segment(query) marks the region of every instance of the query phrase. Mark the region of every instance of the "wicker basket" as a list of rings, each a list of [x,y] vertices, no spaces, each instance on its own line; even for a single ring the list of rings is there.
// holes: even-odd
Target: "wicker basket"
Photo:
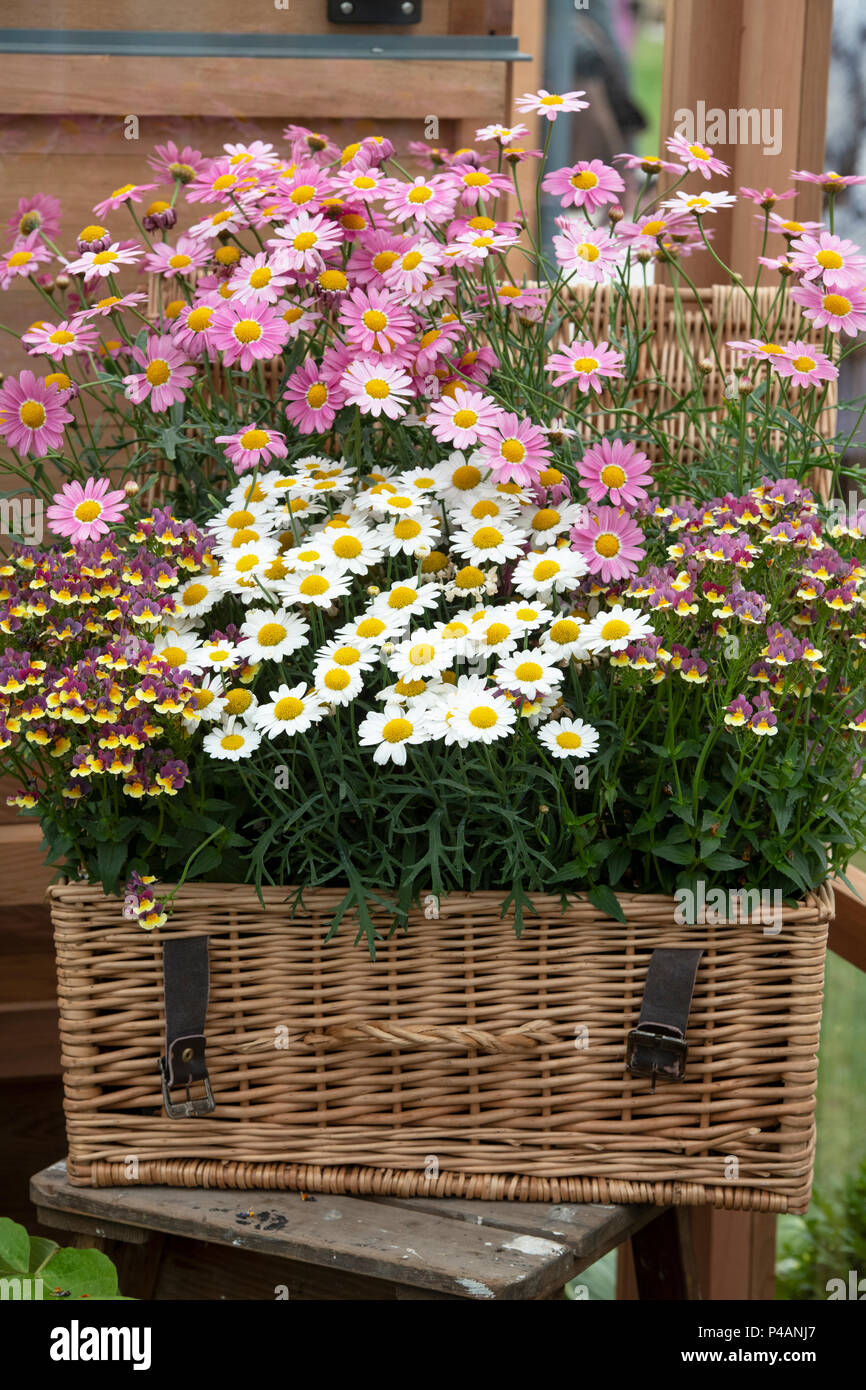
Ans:
[[[757,924],[676,926],[671,898],[622,895],[626,926],[574,898],[540,897],[519,941],[496,893],[453,895],[441,902],[439,921],[414,913],[409,932],[383,940],[374,963],[347,924],[326,944],[326,925],[342,895],[339,890],[308,890],[293,916],[284,890],[266,890],[264,908],[250,887],[190,884],[180,892],[169,928],[150,937],[122,919],[120,904],[88,884],[53,887],[70,1179],[79,1185],[137,1183],[558,1201],[689,1203],[768,1211],[803,1211],[808,1204],[813,1162],[817,1060],[827,928],[833,914],[832,892],[826,887],[784,914],[776,935]],[[161,938],[186,933],[210,936],[211,982],[206,1054],[218,1109],[208,1118],[170,1120],[163,1111],[157,1061],[163,1049]],[[704,946],[689,1023],[686,1080],[652,1087],[624,1069],[626,1034],[637,1021],[650,952],[658,946]]]

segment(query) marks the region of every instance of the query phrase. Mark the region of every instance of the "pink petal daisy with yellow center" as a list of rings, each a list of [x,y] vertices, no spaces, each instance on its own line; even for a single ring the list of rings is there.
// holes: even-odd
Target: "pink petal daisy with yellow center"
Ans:
[[[61,449],[63,441],[64,426],[74,418],[63,406],[57,385],[48,385],[37,379],[33,372],[25,369],[18,378],[9,378],[0,389],[0,433],[22,457],[30,453],[39,459],[49,450]]]
[[[572,546],[585,558],[589,573],[599,575],[603,583],[616,582],[636,572],[639,560],[645,555],[642,530],[623,510],[612,507],[601,507],[590,512],[586,520],[571,530]]]
[[[133,347],[131,355],[143,370],[123,377],[126,397],[138,405],[149,398],[151,407],[156,413],[166,410],[169,406],[182,401],[196,370],[188,361],[169,335],[155,335],[148,340],[145,350]]]
[[[110,491],[109,480],[89,478],[84,486],[77,480],[64,485],[58,493],[54,495],[53,504],[47,508],[46,515],[50,528],[56,535],[70,538],[74,544],[95,539],[109,531],[108,523],[119,521],[128,505],[123,491]]]
[[[529,420],[512,413],[502,412],[495,425],[484,427],[478,461],[492,470],[494,482],[514,482],[521,485],[537,482],[540,473],[550,462],[552,451],[544,431]]]
[[[597,504],[607,495],[615,507],[624,506],[633,508],[649,497],[645,485],[651,482],[650,461],[633,443],[604,439],[589,448],[577,465],[580,480],[586,489],[590,501]]]
[[[282,316],[269,306],[249,303],[245,305],[229,302],[219,307],[213,316],[209,344],[222,353],[224,364],[228,366],[238,363],[243,371],[249,371],[256,360],[268,360],[278,355],[288,339],[289,329]]]
[[[596,344],[587,340],[574,343],[552,354],[545,366],[545,371],[555,373],[554,385],[576,384],[581,392],[587,393],[590,389],[600,393],[603,387],[601,378],[623,377],[623,355],[608,347],[606,340]]]

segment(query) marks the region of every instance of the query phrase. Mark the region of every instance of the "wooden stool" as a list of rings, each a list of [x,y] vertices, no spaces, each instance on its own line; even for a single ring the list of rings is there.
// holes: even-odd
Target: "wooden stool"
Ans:
[[[561,1299],[564,1285],[624,1240],[631,1240],[641,1299],[696,1298],[684,1222],[675,1208],[495,1202],[454,1199],[409,1199],[315,1195],[288,1192],[140,1187],[84,1188],[70,1185],[61,1161],[31,1179],[31,1196],[42,1224],[74,1233],[76,1246],[101,1249],[117,1264],[121,1291],[139,1300],[250,1300]]]

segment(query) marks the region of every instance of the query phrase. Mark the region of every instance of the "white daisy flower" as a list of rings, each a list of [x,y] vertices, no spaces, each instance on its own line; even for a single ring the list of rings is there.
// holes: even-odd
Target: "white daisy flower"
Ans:
[[[276,524],[286,531],[293,535],[301,533],[297,529],[299,525],[323,514],[326,509],[323,501],[304,495],[293,495],[282,494],[277,510],[273,513]]]
[[[288,603],[306,605],[312,604],[319,607],[328,608],[338,599],[349,593],[349,584],[344,574],[331,567],[322,570],[299,571],[289,574],[278,586],[280,594]]]
[[[217,574],[203,573],[190,580],[184,587],[178,589],[173,595],[179,616],[183,619],[192,619],[208,612],[221,599],[223,592]]]
[[[552,656],[555,661],[573,657],[584,658],[589,655],[583,641],[587,625],[580,619],[568,615],[557,618],[543,634],[541,640],[541,648]]]
[[[603,651],[617,652],[629,645],[653,634],[653,629],[648,617],[637,610],[627,609],[616,603],[611,609],[601,611],[584,626],[583,639],[586,650],[593,655]]]
[[[438,675],[452,665],[456,655],[454,644],[433,630],[418,629],[398,645],[386,658],[388,666],[402,679],[410,680],[425,679]]]
[[[468,495],[474,492],[490,473],[487,465],[477,462],[479,450],[467,456],[461,451],[453,451],[445,461],[437,465],[435,470],[437,495],[444,501],[454,504],[466,499]]]
[[[372,610],[376,615],[388,620],[405,625],[414,617],[438,605],[438,594],[432,586],[426,585],[422,588],[417,576],[398,581],[376,598]]]
[[[249,477],[241,480],[226,496],[226,505],[227,509],[246,507],[257,503],[261,503],[274,496],[275,488],[282,476],[277,469],[259,473],[254,479]]]
[[[536,547],[546,547],[556,544],[561,537],[580,521],[584,509],[575,504],[557,506],[549,505],[541,508],[527,509],[524,514],[523,519],[532,536],[532,541]]]
[[[523,638],[525,630],[510,619],[507,607],[503,606],[473,625],[470,634],[474,654],[487,658],[494,657],[501,660],[511,654]]]
[[[281,608],[274,611],[262,608],[248,610],[241,627],[242,639],[238,645],[241,655],[254,662],[269,660],[280,661],[305,645],[310,626],[297,614],[288,612]]]
[[[331,704],[340,706],[350,704],[363,690],[363,680],[361,671],[357,666],[349,667],[335,663],[318,663],[314,675],[315,687],[318,698]]]
[[[248,723],[254,723],[254,715],[258,705],[258,699],[246,685],[235,685],[224,692],[225,717],[235,716],[242,719]]]
[[[517,528],[502,520],[495,524],[487,522],[468,529],[457,530],[452,536],[452,547],[473,565],[495,564],[501,565],[524,554],[525,537]]]
[[[336,638],[343,642],[357,645],[360,641],[377,647],[401,633],[404,625],[391,622],[384,617],[374,613],[368,609],[366,613],[337,629]]]
[[[439,517],[421,512],[413,516],[404,516],[392,522],[389,518],[388,523],[377,528],[376,537],[386,553],[392,556],[400,554],[415,556],[420,549],[426,548],[427,553],[438,545],[441,540],[441,521]]]
[[[426,709],[430,699],[431,689],[436,688],[443,683],[434,680],[426,680],[422,678],[414,678],[410,677],[401,678],[392,684],[375,692],[375,699],[386,704],[397,704],[410,703],[417,706],[418,710]]]
[[[574,587],[575,581],[587,572],[587,563],[579,552],[565,548],[558,548],[554,551],[531,552],[515,566],[513,578],[514,587],[522,594],[530,598],[540,595],[548,596],[554,587],[560,591],[567,591]]]
[[[236,645],[221,639],[211,639],[203,643],[201,659],[203,666],[217,670],[231,670],[242,663],[242,655]]]
[[[202,748],[211,758],[236,762],[250,756],[261,743],[261,734],[241,721],[232,718],[219,728],[212,731],[203,738]]]
[[[222,550],[235,549],[246,542],[237,538],[245,536],[247,540],[260,539],[274,530],[274,522],[266,502],[224,507],[209,523],[208,530]]]
[[[189,732],[198,727],[201,722],[215,722],[222,719],[226,706],[223,690],[223,681],[219,674],[210,672],[201,676],[196,683],[193,693],[195,712],[192,716],[186,716],[183,720]]]
[[[379,766],[392,762],[400,766],[405,765],[407,758],[406,747],[424,742],[428,736],[423,715],[419,717],[412,715],[412,711],[399,705],[386,705],[384,712],[369,712],[358,728],[359,745],[374,748],[374,760]]]
[[[563,681],[564,671],[556,665],[548,653],[537,648],[527,651],[520,651],[499,664],[492,676],[499,686],[513,692],[518,692],[532,699],[539,695],[548,695]]]
[[[154,656],[160,658],[173,669],[184,669],[196,673],[202,671],[206,665],[201,641],[194,632],[171,626],[153,638]]]
[[[327,547],[322,542],[320,537],[303,536],[297,546],[283,552],[283,560],[291,572],[323,569],[328,567],[330,559]]]
[[[473,529],[486,524],[498,525],[502,522],[518,523],[520,516],[520,508],[518,503],[513,497],[501,495],[485,487],[481,487],[450,507],[450,518],[453,525],[466,529]]]
[[[404,491],[413,496],[416,492],[423,495],[435,492],[437,485],[437,481],[434,470],[420,467],[399,473],[394,480],[398,491]]]
[[[372,669],[378,658],[378,652],[374,642],[356,637],[354,641],[350,640],[332,639],[318,649],[315,655],[314,675],[318,678],[318,667],[327,668],[335,665],[353,673],[359,673]]]
[[[402,491],[384,486],[373,489],[367,495],[370,499],[368,510],[379,520],[390,519],[398,519],[402,517],[420,517],[428,510],[428,499],[423,493],[416,491]]]
[[[248,603],[261,596],[260,584],[265,583],[265,573],[278,557],[279,551],[276,541],[269,539],[244,544],[226,555],[221,566],[221,580],[227,591],[236,592]]]
[[[452,716],[449,722],[449,736],[462,747],[477,743],[489,744],[511,733],[517,718],[513,708],[503,696],[495,694],[491,689],[477,690],[458,685]]]
[[[586,758],[597,751],[599,743],[599,734],[595,728],[581,720],[568,717],[564,717],[556,720],[548,721],[538,732],[539,742],[556,758],[576,757],[581,759]]]
[[[317,543],[321,545],[326,555],[326,564],[354,574],[363,574],[382,559],[383,553],[379,538],[376,534],[363,526],[351,525],[338,527],[329,525],[317,536]]]
[[[528,600],[523,600],[507,604],[508,620],[518,626],[521,631],[528,632],[544,626],[554,616],[552,610],[543,603],[534,603]]]
[[[292,687],[284,683],[268,694],[267,701],[260,704],[255,712],[255,726],[272,740],[284,734],[290,736],[304,732],[324,717],[328,710],[315,693],[309,691],[306,683],[302,682]]]

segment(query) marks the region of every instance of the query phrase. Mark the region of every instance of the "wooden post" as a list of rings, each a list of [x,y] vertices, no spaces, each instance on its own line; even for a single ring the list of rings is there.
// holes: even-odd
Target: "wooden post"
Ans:
[[[708,119],[713,109],[724,113],[726,140],[714,146],[716,154],[732,167],[729,178],[714,177],[708,185],[701,175],[692,175],[683,186],[691,193],[708,188],[737,191],[740,186],[773,187],[778,193],[792,187],[790,171],[803,168],[818,171],[823,167],[832,18],[832,4],[823,0],[727,0],[667,0],[661,122],[663,139],[676,131],[678,112],[690,112],[696,124],[696,139],[705,144],[698,118],[701,110]],[[752,204],[743,200],[733,211],[713,218],[714,248],[726,263],[753,283],[763,234]],[[799,221],[819,219],[822,195],[816,186],[800,184],[797,200],[780,205]],[[699,286],[711,284],[725,277],[708,252],[690,256],[687,271]],[[755,111],[764,124],[764,135],[746,113]],[[785,247],[778,235],[768,245],[778,251]]]

